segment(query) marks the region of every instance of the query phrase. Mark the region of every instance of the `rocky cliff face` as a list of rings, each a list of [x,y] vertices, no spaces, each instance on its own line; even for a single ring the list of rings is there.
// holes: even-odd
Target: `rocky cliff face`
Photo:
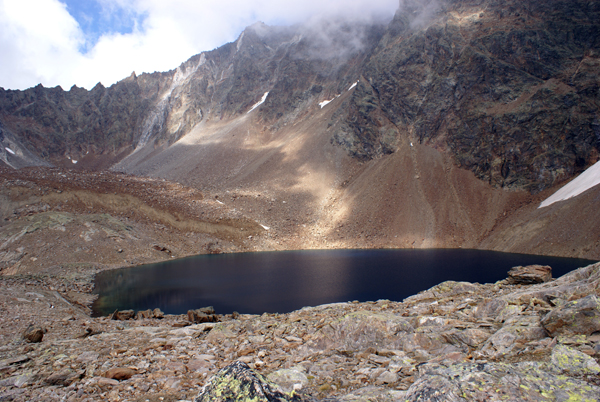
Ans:
[[[236,42],[193,57],[174,70],[164,73],[133,75],[106,89],[101,83],[89,91],[75,86],[68,91],[39,86],[24,91],[0,90],[0,122],[5,131],[15,136],[12,147],[29,150],[37,156],[26,161],[19,160],[16,154],[4,155],[3,161],[14,167],[39,164],[43,161],[59,165],[79,164],[89,168],[107,168],[133,151],[149,144],[174,143],[204,119],[228,119],[245,113],[267,93],[262,124],[277,128],[306,112],[306,107],[324,93],[336,93],[350,82],[349,76],[358,76],[358,68],[383,34],[384,25],[337,22],[332,26],[321,21],[310,27],[277,28],[258,23],[246,29]],[[104,155],[102,164],[92,157]]]
[[[479,178],[495,186],[525,189],[536,192],[578,173],[597,160],[600,147],[600,79],[597,72],[600,65],[600,6],[593,1],[503,2],[454,0],[442,2],[403,1],[389,26],[330,21],[292,28],[268,27],[260,23],[246,29],[237,41],[194,57],[172,72],[133,75],[107,89],[99,84],[92,90],[36,87],[25,91],[0,91],[0,121],[7,132],[12,133],[23,149],[33,152],[39,159],[56,164],[89,159],[88,167],[106,167],[148,143],[174,143],[204,119],[228,119],[245,113],[268,92],[260,113],[262,125],[273,131],[304,116],[316,102],[336,97],[358,79],[358,86],[352,98],[334,115],[332,141],[346,148],[352,156],[365,160],[395,152],[401,139],[432,145],[451,154],[457,164],[474,172]],[[90,155],[104,154],[102,165],[91,159]],[[4,153],[3,160],[10,165],[16,156]]]
[[[600,147],[600,80],[597,73],[600,62],[600,6],[591,1],[493,2],[485,1],[404,2],[362,73],[364,77],[347,108],[347,113],[333,138],[359,158],[371,158],[394,151],[400,136],[443,149],[452,154],[457,164],[472,171],[481,179],[498,186],[538,191],[582,171],[597,160]]]

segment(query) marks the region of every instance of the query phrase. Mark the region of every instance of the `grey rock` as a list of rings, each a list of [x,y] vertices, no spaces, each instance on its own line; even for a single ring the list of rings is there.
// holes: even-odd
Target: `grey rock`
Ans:
[[[82,353],[77,357],[76,361],[80,363],[88,363],[93,362],[99,358],[99,353],[91,351],[87,351]]]
[[[407,392],[392,390],[385,387],[369,386],[358,389],[340,398],[340,402],[384,402],[403,401]]]
[[[478,304],[474,312],[474,316],[479,319],[483,319],[488,318],[495,320],[504,309],[508,306],[508,302],[505,300],[496,298],[492,299],[487,299],[482,302]]]
[[[557,308],[550,312],[542,318],[541,323],[551,336],[581,334],[590,335],[595,332],[600,331],[600,301],[596,295],[592,294],[583,298],[569,302]]]
[[[285,393],[290,393],[295,390],[298,391],[305,387],[308,382],[308,379],[305,373],[301,370],[297,368],[293,368],[291,369],[282,369],[272,373],[267,376],[268,380],[279,386],[280,390]]]
[[[377,377],[375,383],[379,385],[388,384],[388,385],[395,384],[398,380],[398,375],[389,371],[385,371],[378,376]]]
[[[596,386],[575,378],[553,373],[543,364],[528,362],[515,364],[495,363],[467,363],[453,365],[449,367],[427,364],[421,367],[419,377],[415,383],[410,387],[404,400],[409,402],[424,401],[470,401],[475,400],[498,401],[508,400],[515,401],[536,401],[561,400],[586,400],[595,401],[600,393],[600,387]]]
[[[332,347],[349,351],[356,351],[365,350],[370,347],[374,347],[390,349],[402,349],[403,345],[403,340],[399,334],[404,333],[413,332],[414,329],[409,320],[397,316],[392,314],[382,313],[376,313],[368,311],[357,311],[357,312],[346,315],[337,322],[333,322],[319,331],[314,340],[319,348],[326,349]]]
[[[15,387],[20,388],[25,386],[36,380],[36,375],[29,373],[24,374],[13,376],[0,380],[0,387]]]
[[[556,345],[553,350],[551,360],[554,369],[560,372],[566,372],[571,375],[581,376],[582,375],[596,375],[600,373],[600,365],[592,358],[584,353],[564,345]]]

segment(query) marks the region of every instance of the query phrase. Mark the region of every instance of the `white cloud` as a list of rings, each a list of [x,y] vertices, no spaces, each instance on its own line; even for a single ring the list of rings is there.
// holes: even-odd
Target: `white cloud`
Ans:
[[[108,86],[134,72],[138,73],[170,70],[200,51],[211,50],[227,42],[234,41],[245,27],[259,20],[271,25],[289,25],[301,22],[317,14],[341,14],[359,19],[375,14],[391,16],[398,6],[398,0],[327,0],[284,1],[280,0],[224,0],[217,2],[210,0],[98,0],[107,14],[118,8],[136,16],[144,16],[129,34],[112,33],[103,35],[85,54],[79,50],[86,48],[85,36],[74,18],[69,14],[65,5],[56,0],[0,0],[0,50],[3,60],[0,64],[0,86],[13,89],[22,89],[40,84],[50,87],[60,85],[66,90],[74,84],[90,89],[99,81]]]

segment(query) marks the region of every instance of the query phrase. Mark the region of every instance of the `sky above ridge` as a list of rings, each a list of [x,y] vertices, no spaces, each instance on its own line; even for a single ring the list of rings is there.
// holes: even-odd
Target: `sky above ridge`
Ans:
[[[306,0],[300,1],[280,0],[138,0],[0,0],[0,87],[7,89],[24,89],[41,84],[47,87],[60,86],[67,91],[73,85],[90,89],[99,82],[108,86],[128,76],[134,71],[138,73],[171,70],[195,54],[213,49],[237,38],[244,28],[258,21],[271,25],[291,25],[322,16],[335,15],[355,19],[382,18],[391,19],[399,4],[398,0]]]

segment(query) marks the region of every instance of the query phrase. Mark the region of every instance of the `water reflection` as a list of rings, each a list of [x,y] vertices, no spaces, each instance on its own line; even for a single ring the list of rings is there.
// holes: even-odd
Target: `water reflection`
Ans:
[[[446,280],[477,282],[494,282],[506,277],[506,273],[512,266],[535,264],[551,265],[555,277],[593,262],[587,260],[513,254],[476,250],[439,250],[322,250],[212,255],[207,255],[100,273],[96,279],[96,291],[100,296],[94,305],[95,315],[111,314],[115,309],[131,309],[140,310],[159,307],[166,313],[181,314],[190,309],[213,305],[219,313],[241,312],[245,313],[288,312],[304,306],[351,300],[367,301],[385,298],[400,301],[406,297]]]

